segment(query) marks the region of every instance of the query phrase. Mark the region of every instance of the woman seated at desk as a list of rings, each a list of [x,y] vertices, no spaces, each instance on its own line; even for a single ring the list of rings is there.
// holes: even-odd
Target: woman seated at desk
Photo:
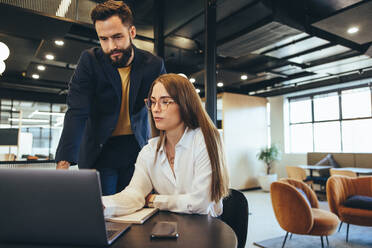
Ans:
[[[219,133],[207,114],[193,85],[185,78],[176,74],[166,74],[157,78],[152,84],[146,104],[151,113],[151,124],[153,137],[141,151],[138,156],[133,177],[129,185],[122,191],[114,195],[102,197],[105,208],[105,216],[114,216],[128,214],[142,208],[146,205],[174,212],[193,214],[208,214],[212,216],[218,216],[222,214],[222,200],[228,193],[228,177],[222,143]],[[155,194],[150,194],[154,190]]]

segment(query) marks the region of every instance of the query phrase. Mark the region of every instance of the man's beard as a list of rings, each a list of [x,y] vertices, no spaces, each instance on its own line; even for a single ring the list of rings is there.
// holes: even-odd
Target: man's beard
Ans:
[[[112,65],[117,68],[124,67],[126,67],[129,60],[132,54],[133,45],[131,40],[130,39],[130,44],[128,48],[124,49],[115,49],[109,52],[110,53],[105,53],[105,54],[111,62]],[[118,57],[114,57],[114,61],[111,57],[112,54],[116,53],[119,52],[122,54],[120,58]]]

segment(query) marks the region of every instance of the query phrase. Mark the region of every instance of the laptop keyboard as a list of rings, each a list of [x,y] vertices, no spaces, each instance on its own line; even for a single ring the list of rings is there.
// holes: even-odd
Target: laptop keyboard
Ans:
[[[108,230],[106,231],[108,240],[110,240],[112,237],[113,239],[113,237],[117,232],[117,230]]]

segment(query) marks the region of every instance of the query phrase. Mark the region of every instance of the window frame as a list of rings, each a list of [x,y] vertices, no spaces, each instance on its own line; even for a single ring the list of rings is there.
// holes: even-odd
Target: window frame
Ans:
[[[340,128],[339,127],[340,133],[339,137],[340,139],[340,151],[336,151],[342,153],[344,152],[343,139],[343,132],[342,127],[343,121],[363,120],[368,119],[372,119],[372,86],[370,82],[366,84],[362,84],[357,86],[346,87],[332,90],[328,90],[315,93],[301,95],[287,98],[288,102],[288,120],[289,134],[288,132],[289,138],[289,153],[299,153],[297,152],[293,152],[291,134],[292,136],[291,128],[293,125],[308,124],[312,124],[312,151],[305,151],[308,152],[322,152],[315,150],[315,142],[314,127],[316,123],[333,122],[339,122]],[[369,88],[371,109],[369,116],[365,117],[343,118],[342,113],[342,92],[348,90],[357,89],[359,88]],[[338,98],[338,102],[339,114],[338,119],[332,119],[315,121],[314,104],[314,97],[319,95],[330,94],[332,93],[337,93]],[[295,101],[299,101],[301,99],[310,98],[311,104],[311,121],[299,122],[294,122],[296,123],[291,122],[291,102]]]

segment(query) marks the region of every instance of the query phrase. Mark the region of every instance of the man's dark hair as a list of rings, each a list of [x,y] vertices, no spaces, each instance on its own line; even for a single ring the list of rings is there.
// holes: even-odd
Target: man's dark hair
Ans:
[[[128,6],[126,4],[121,1],[119,1],[109,0],[105,2],[97,5],[91,12],[91,18],[93,22],[94,26],[97,20],[103,21],[113,16],[117,15],[121,20],[124,25],[128,25],[129,27],[133,25],[133,17],[132,12]]]

